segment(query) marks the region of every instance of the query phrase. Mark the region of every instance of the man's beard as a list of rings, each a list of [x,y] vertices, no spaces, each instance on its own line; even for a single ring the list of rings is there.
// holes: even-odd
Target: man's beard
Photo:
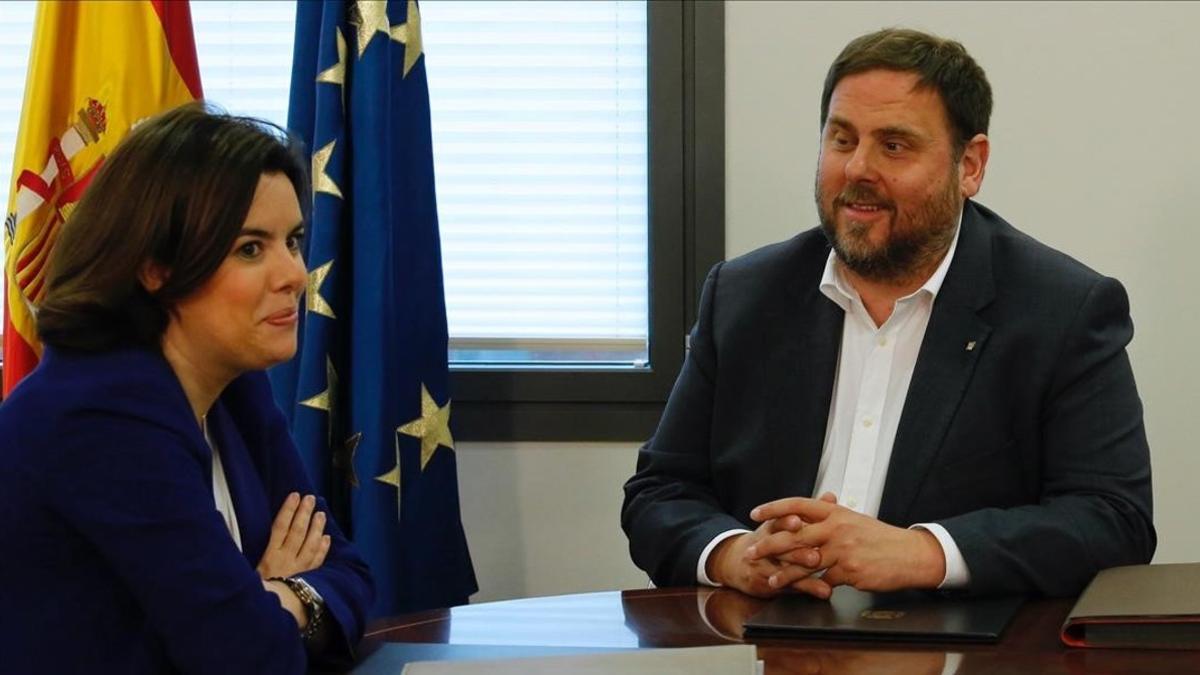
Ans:
[[[945,189],[911,211],[898,211],[894,203],[884,199],[871,188],[861,184],[849,184],[832,202],[833,213],[828,212],[822,203],[819,174],[815,191],[821,227],[840,261],[849,269],[864,279],[884,283],[902,283],[910,281],[935,266],[948,249],[952,241],[962,204],[952,171],[946,182]],[[838,210],[850,202],[876,205],[891,212],[892,223],[887,240],[878,248],[869,241],[871,225],[848,221],[844,230],[839,231],[835,219]],[[885,223],[877,223],[873,227],[885,227]]]

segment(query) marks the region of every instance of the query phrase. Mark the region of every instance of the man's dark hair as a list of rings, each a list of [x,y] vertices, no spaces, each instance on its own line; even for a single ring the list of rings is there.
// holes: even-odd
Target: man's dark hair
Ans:
[[[932,89],[940,95],[951,128],[956,158],[960,156],[968,141],[977,134],[987,134],[992,105],[992,93],[984,71],[972,58],[960,43],[910,29],[888,28],[856,38],[845,47],[832,64],[826,76],[821,102],[820,123],[824,129],[833,91],[840,80],[847,76],[878,69],[915,73],[918,77],[918,87]]]
[[[283,129],[262,120],[228,115],[203,103],[191,103],[153,117],[136,126],[106,160],[62,229],[48,262],[46,295],[37,311],[37,330],[43,342],[51,346],[95,352],[130,346],[158,349],[173,306],[205,283],[227,257],[240,233],[262,174],[283,174],[289,179],[307,216],[308,182],[303,154]],[[166,272],[163,285],[151,294],[138,277],[149,262]]]

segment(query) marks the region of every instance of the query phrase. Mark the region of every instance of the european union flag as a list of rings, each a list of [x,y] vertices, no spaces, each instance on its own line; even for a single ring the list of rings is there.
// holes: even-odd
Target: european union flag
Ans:
[[[447,363],[448,340],[434,182],[429,99],[417,2],[339,2],[298,2],[289,119],[289,129],[307,143],[312,159],[313,203],[305,250],[309,272],[299,354],[271,374],[277,400],[287,413],[298,446],[312,478],[334,506],[338,518],[370,565],[378,587],[374,616],[464,604],[477,587],[461,522],[450,415]]]

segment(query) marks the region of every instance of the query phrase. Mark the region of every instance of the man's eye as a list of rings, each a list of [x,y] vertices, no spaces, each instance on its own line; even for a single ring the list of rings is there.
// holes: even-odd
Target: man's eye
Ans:
[[[895,142],[888,142],[884,144],[887,151],[895,153],[901,151],[905,148],[901,143]]]

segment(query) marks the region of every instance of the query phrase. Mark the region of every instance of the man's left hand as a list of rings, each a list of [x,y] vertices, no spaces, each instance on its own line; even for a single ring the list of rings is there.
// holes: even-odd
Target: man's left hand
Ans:
[[[803,567],[785,567],[771,577],[770,584],[777,589],[787,586],[820,597],[827,597],[831,588],[840,585],[850,585],[860,590],[879,592],[918,588],[932,589],[940,585],[945,576],[945,557],[938,540],[927,530],[899,528],[827,501],[803,498],[785,498],[759,506],[750,513],[756,522],[796,515],[806,524],[796,532],[780,531],[762,539],[745,553],[748,560],[780,556],[801,547],[818,548],[820,557],[815,567],[827,570],[822,578],[810,577],[811,570]]]

